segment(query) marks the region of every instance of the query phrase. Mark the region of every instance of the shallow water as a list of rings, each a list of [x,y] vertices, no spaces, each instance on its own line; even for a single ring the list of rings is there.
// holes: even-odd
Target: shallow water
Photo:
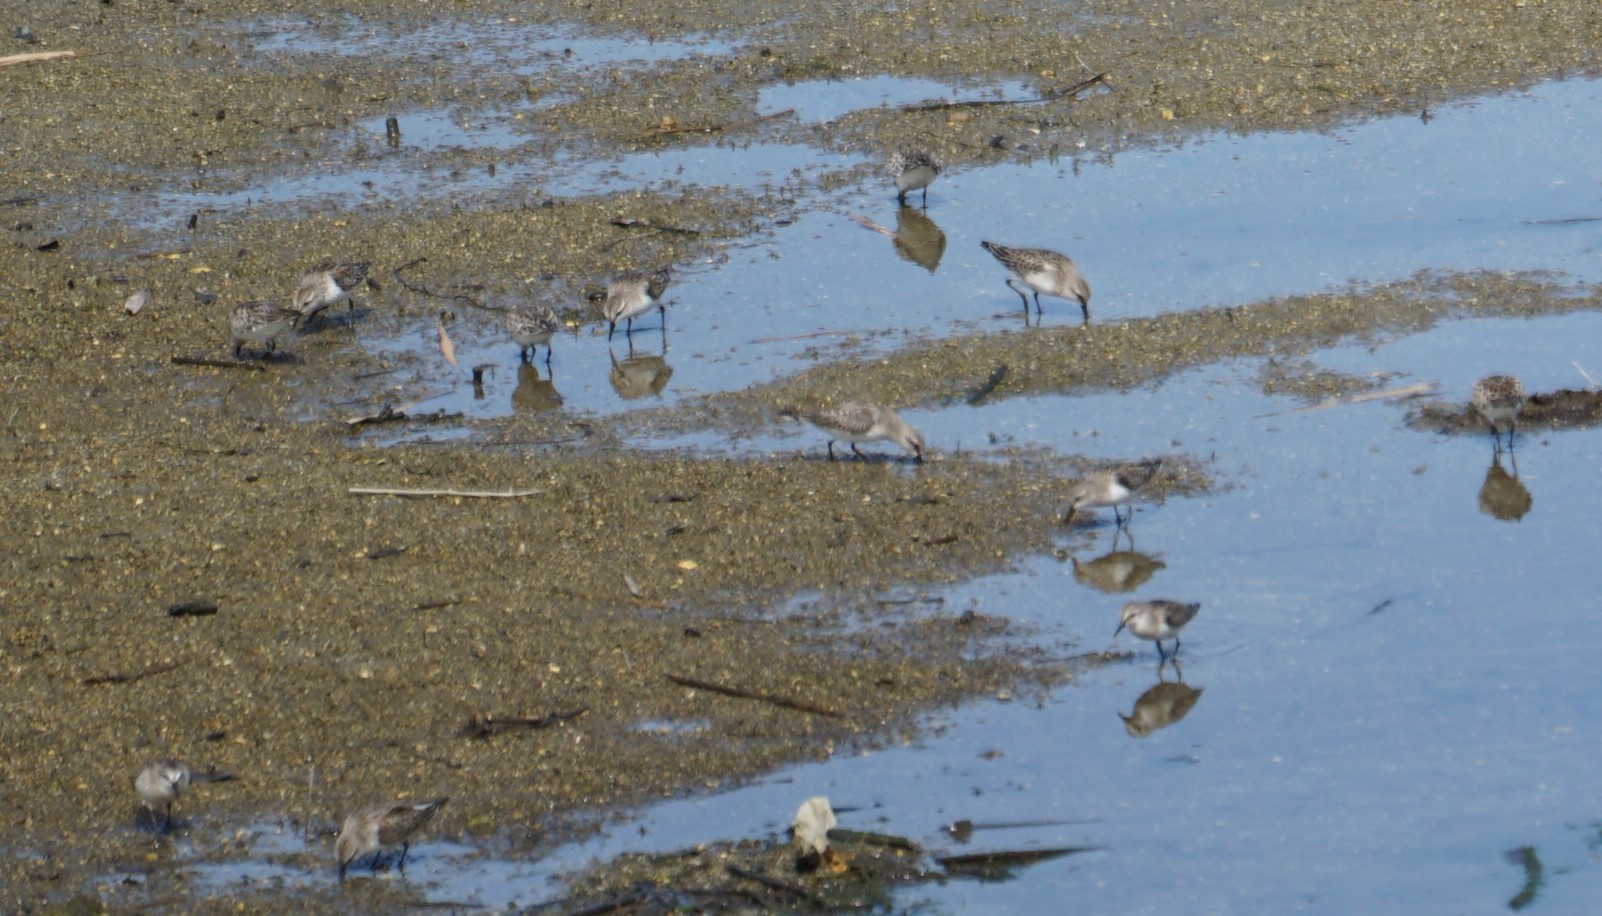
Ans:
[[[1164,564],[1127,596],[1079,583],[1070,562],[1049,555],[940,594],[939,614],[970,608],[1030,625],[1064,654],[1116,646],[1137,656],[1048,694],[981,703],[934,716],[917,744],[786,770],[740,790],[656,806],[595,840],[505,862],[439,840],[416,845],[408,876],[430,899],[522,905],[558,894],[557,876],[614,853],[778,833],[801,800],[818,793],[858,810],[841,826],[900,833],[943,849],[957,846],[939,828],[952,822],[1076,821],[1072,825],[978,832],[965,849],[1101,844],[1106,850],[1036,865],[1011,882],[914,888],[900,899],[946,911],[1042,912],[1066,898],[1088,912],[1241,911],[1408,909],[1450,913],[1504,908],[1525,879],[1504,853],[1533,845],[1547,867],[1539,900],[1562,909],[1596,901],[1588,879],[1601,816],[1591,787],[1602,704],[1589,684],[1594,490],[1602,432],[1526,432],[1514,452],[1530,508],[1511,521],[1481,509],[1480,493],[1493,457],[1488,436],[1440,436],[1404,426],[1402,404],[1373,403],[1291,414],[1302,402],[1261,394],[1256,359],[1191,370],[1137,391],[1011,400],[906,414],[942,449],[998,440],[1108,458],[1179,452],[1208,459],[1226,487],[1205,497],[1139,507],[1131,548]],[[1325,134],[1207,137],[1172,148],[948,175],[932,187],[920,258],[833,212],[812,213],[720,266],[684,270],[670,291],[666,353],[653,316],[633,334],[640,361],[614,372],[629,346],[591,328],[557,338],[552,374],[519,378],[515,349],[489,317],[464,319],[457,346],[502,365],[479,402],[464,383],[430,404],[488,417],[523,408],[602,414],[742,387],[838,354],[890,349],[910,338],[1020,328],[1019,302],[978,240],[1050,245],[1074,254],[1095,286],[1094,321],[1398,279],[1427,268],[1557,271],[1581,282],[1598,282],[1597,82],[1582,80],[1440,109],[1428,120],[1391,117]],[[1533,392],[1585,384],[1577,369],[1602,370],[1602,316],[1586,313],[1531,319],[1456,320],[1415,335],[1311,353],[1323,368],[1440,384],[1443,397],[1463,403],[1473,379],[1496,371],[1518,374]],[[1204,603],[1182,649],[1184,682],[1203,691],[1184,719],[1136,739],[1120,719],[1159,678],[1151,646],[1111,636],[1122,600],[1161,596]],[[1114,549],[1111,525],[1063,530],[1059,545],[1083,564]],[[740,453],[822,449],[818,435],[778,428],[738,443]],[[873,183],[841,206],[895,228],[894,194]],[[720,741],[684,723],[641,722],[641,740]],[[1078,323],[1073,305],[1048,299],[1046,323]],[[725,451],[721,432],[665,443]],[[554,382],[560,405],[536,388],[519,400],[518,383]],[[409,383],[435,388],[442,377],[422,374]]]

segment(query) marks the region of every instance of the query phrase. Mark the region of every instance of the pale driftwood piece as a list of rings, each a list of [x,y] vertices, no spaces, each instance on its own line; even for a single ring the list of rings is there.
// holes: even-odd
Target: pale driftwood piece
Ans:
[[[857,214],[850,214],[848,218],[862,227],[889,237],[894,238],[896,234],[894,231],[880,224],[865,216]]]
[[[1419,383],[1412,385],[1379,391],[1367,392],[1343,398],[1330,398],[1317,404],[1281,411],[1258,415],[1254,418],[1265,418],[1309,412],[1379,400],[1401,399],[1420,396],[1432,393],[1439,387],[1433,383]]]
[[[0,67],[4,67],[29,63],[76,57],[79,53],[75,50],[63,50],[59,51],[33,52],[8,55],[0,58]]]
[[[822,337],[841,336],[847,336],[873,333],[875,329],[845,329],[843,330],[825,330],[788,336],[766,337],[750,341],[754,344],[760,344],[795,341]]]
[[[1598,382],[1579,364],[1577,360],[1571,360],[1571,363],[1574,367],[1586,380],[1592,391],[1598,390]]]
[[[537,489],[516,491],[476,491],[441,489],[405,489],[352,487],[347,489],[350,495],[378,495],[408,497],[447,497],[500,499],[511,498],[522,498],[541,494],[545,491]]]

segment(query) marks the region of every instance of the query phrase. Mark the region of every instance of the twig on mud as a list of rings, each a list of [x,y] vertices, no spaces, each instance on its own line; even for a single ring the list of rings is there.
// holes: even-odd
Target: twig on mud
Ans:
[[[993,371],[989,378],[966,398],[966,403],[971,406],[977,405],[992,393],[1004,379],[1008,372],[1008,364],[1000,363]]]
[[[709,691],[737,698],[757,700],[782,707],[812,714],[841,719],[841,714],[837,711],[812,704],[787,698],[699,680],[676,675],[668,674],[667,679],[682,686]]]
[[[1433,383],[1420,383],[1403,387],[1362,393],[1343,398],[1330,398],[1316,404],[1287,410],[1257,415],[1253,419],[1266,418],[1314,411],[1378,400],[1400,399],[1416,397],[1431,393],[1439,387]]]
[[[822,901],[812,893],[803,887],[781,879],[775,878],[731,864],[726,863],[724,867],[728,873],[736,877],[757,882],[775,890],[779,890],[792,894],[817,905],[822,905]]]
[[[422,263],[426,263],[428,259],[424,257],[418,257],[394,269],[392,273],[398,283],[406,290],[431,297],[463,302],[477,308],[482,308],[484,304],[465,294],[459,293],[449,294],[437,293],[423,286],[410,283],[402,274],[403,271]]]
[[[0,57],[0,67],[12,66],[26,63],[37,62],[76,57],[79,53],[75,50],[61,50],[59,51],[35,52],[21,53]]]
[[[181,662],[172,662],[164,665],[160,665],[137,672],[85,677],[80,683],[87,686],[134,683],[145,678],[165,673],[180,667]]]
[[[836,336],[848,336],[874,333],[874,329],[850,329],[846,330],[827,330],[787,336],[759,338],[750,342],[754,344],[760,344],[784,342],[789,342],[814,338]]]
[[[221,360],[198,357],[176,356],[171,356],[171,363],[177,365],[229,369],[239,369],[251,371],[265,371],[265,367],[259,363],[238,361],[239,360]]]
[[[640,140],[683,133],[709,133],[730,131],[789,116],[795,114],[795,110],[791,108],[743,121],[724,124],[690,125],[665,124],[650,128],[639,135]]]
[[[378,495],[412,497],[446,497],[504,499],[509,498],[522,498],[541,494],[545,491],[537,489],[514,491],[476,491],[441,489],[405,489],[350,487],[348,493],[354,495]]]
[[[927,112],[982,107],[1022,105],[1046,103],[1068,97],[1072,97],[1096,84],[1106,85],[1107,72],[1103,72],[1083,80],[1065,89],[1049,92],[1038,98],[1028,99],[992,99],[957,101],[944,101],[912,103],[901,107],[903,112]]]
[[[462,770],[464,765],[441,757],[435,757],[417,750],[400,739],[388,739],[377,743],[377,746],[393,748],[407,752],[417,759],[443,766],[453,770]]]
[[[611,225],[621,228],[641,228],[664,233],[697,236],[702,234],[702,230],[658,223],[653,220],[627,217],[619,217],[611,220]]]
[[[463,737],[482,740],[494,735],[517,730],[535,730],[547,728],[578,717],[587,712],[589,707],[585,706],[569,711],[552,713],[539,718],[499,718],[488,716],[482,718],[474,717],[459,730],[459,735]]]
[[[353,429],[362,425],[409,421],[424,422],[435,422],[462,418],[462,413],[448,413],[442,408],[432,413],[419,414],[415,415],[407,413],[406,409],[420,401],[414,401],[397,408],[392,405],[386,405],[376,414],[356,417],[346,420],[348,427]]]

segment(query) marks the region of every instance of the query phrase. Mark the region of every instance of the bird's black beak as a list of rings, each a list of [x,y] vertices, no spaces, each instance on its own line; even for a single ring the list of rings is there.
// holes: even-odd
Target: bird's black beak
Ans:
[[[1121,621],[1117,629],[1115,630],[1114,637],[1118,636],[1125,627],[1125,622]]]

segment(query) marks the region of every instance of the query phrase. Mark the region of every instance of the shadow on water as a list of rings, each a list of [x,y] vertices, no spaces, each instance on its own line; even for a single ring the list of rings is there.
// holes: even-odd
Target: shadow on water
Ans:
[[[624,826],[523,859],[453,852],[447,843],[419,845],[415,886],[431,899],[497,905],[546,899],[581,868],[627,851],[664,851],[713,840],[778,835],[802,798],[827,793],[849,827],[893,831],[938,847],[956,821],[1041,823],[1008,839],[1013,848],[1103,845],[1104,851],[1038,864],[1010,883],[921,886],[911,896],[942,910],[1041,912],[1067,899],[1092,912],[1211,911],[1477,911],[1540,902],[1578,912],[1595,905],[1592,882],[1567,873],[1592,866],[1597,830],[1594,724],[1602,715],[1588,634],[1594,625],[1594,499],[1602,430],[1522,431],[1514,455],[1493,458],[1487,441],[1409,428],[1401,404],[1374,401],[1292,413],[1309,401],[1264,390],[1268,355],[1193,368],[1136,391],[1020,398],[904,412],[938,448],[984,448],[989,441],[1108,460],[1180,452],[1203,459],[1230,485],[1196,499],[1138,502],[1126,533],[1105,524],[1061,529],[1054,552],[1018,559],[1012,571],[939,590],[931,600],[861,606],[872,626],[965,609],[1005,623],[1055,653],[1105,650],[1110,661],[1073,684],[934,714],[915,742],[784,770],[736,791],[655,805]],[[1383,119],[1325,135],[1222,136],[1090,164],[996,168],[944,177],[932,187],[927,217],[947,242],[936,271],[845,216],[815,213],[716,270],[687,274],[671,288],[666,344],[647,320],[630,349],[592,326],[557,338],[552,368],[524,375],[492,316],[461,330],[459,347],[502,365],[477,402],[464,382],[440,401],[479,418],[519,410],[522,385],[554,384],[537,409],[599,415],[743,387],[825,359],[885,351],[908,339],[1022,330],[1016,298],[978,240],[1050,245],[1071,252],[1096,286],[1092,323],[1408,276],[1424,267],[1553,271],[1587,283],[1602,277],[1593,218],[1602,214],[1595,169],[1597,82],[1571,82],[1442,109],[1433,120]],[[1532,319],[1474,319],[1302,353],[1307,373],[1439,384],[1439,398],[1462,405],[1475,378],[1513,372],[1534,392],[1578,384],[1575,366],[1596,368],[1602,315],[1580,312]],[[1162,670],[1149,643],[1110,638],[1123,601],[1161,597],[1202,603],[1173,668]],[[816,437],[775,427],[738,444],[741,453],[816,450]],[[846,203],[878,223],[895,222],[894,192],[876,183]],[[738,738],[642,721],[640,738],[688,743]],[[238,889],[252,864],[216,864],[210,887]],[[665,444],[727,451],[725,434],[701,433]],[[1059,303],[1047,324],[1079,321]],[[463,829],[445,814],[438,836]]]

